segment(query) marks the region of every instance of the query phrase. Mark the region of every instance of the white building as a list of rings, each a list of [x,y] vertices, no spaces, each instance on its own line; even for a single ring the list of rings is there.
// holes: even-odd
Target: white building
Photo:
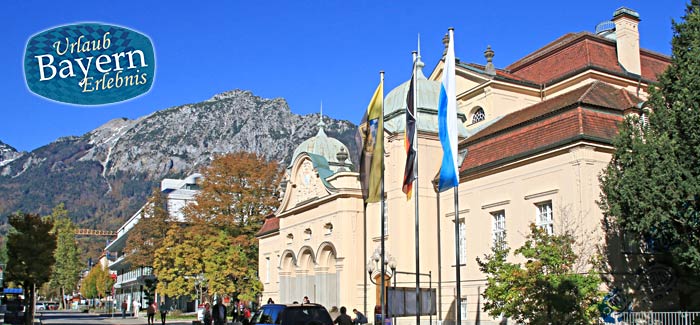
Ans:
[[[147,218],[144,205],[118,229],[116,238],[107,245],[105,249],[109,253],[112,260],[109,265],[110,270],[118,275],[114,286],[116,291],[116,301],[126,301],[131,311],[133,299],[138,301],[145,307],[144,294],[144,287],[145,281],[155,279],[151,267],[133,268],[126,262],[124,249],[128,240],[129,231],[143,218]],[[173,220],[184,221],[182,209],[193,200],[199,189],[198,182],[202,176],[196,172],[184,179],[163,179],[160,189],[166,200],[168,213]],[[185,309],[184,302],[178,302],[180,308]]]

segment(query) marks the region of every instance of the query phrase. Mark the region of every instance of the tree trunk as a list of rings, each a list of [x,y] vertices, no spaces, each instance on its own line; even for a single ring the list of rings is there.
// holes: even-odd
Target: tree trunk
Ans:
[[[35,300],[34,293],[35,292],[33,283],[29,285],[27,289],[28,293],[28,297],[27,298],[29,301],[25,315],[25,325],[31,325],[33,324],[34,314]]]
[[[65,289],[62,287],[61,286],[59,291],[60,293],[60,301],[59,308],[62,310],[66,309],[65,308]]]

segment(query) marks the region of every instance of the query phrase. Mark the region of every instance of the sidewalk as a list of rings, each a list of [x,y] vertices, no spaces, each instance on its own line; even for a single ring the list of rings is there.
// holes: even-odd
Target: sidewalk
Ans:
[[[141,315],[137,318],[132,316],[128,316],[125,318],[121,318],[121,313],[117,314],[115,313],[113,318],[110,314],[96,314],[94,315],[102,317],[104,321],[109,322],[112,324],[120,324],[127,325],[138,324],[143,325],[147,324],[147,320],[145,315]],[[170,319],[166,318],[166,324],[171,325],[192,325],[192,320],[184,320]],[[161,323],[159,314],[157,314],[155,318],[155,325],[160,325]]]

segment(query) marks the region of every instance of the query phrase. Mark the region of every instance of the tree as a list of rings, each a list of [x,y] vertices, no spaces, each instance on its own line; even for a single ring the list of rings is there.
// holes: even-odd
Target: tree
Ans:
[[[40,216],[32,214],[18,214],[9,216],[9,223],[13,228],[7,238],[8,262],[6,269],[6,281],[21,285],[26,291],[30,298],[29,311],[26,324],[31,324],[34,313],[34,295],[35,289],[48,281],[51,273],[51,269],[55,261],[53,255],[56,248],[56,237],[51,232],[53,225],[50,219],[43,220]]]
[[[52,231],[56,236],[56,249],[54,252],[55,263],[52,272],[49,286],[53,288],[57,288],[61,297],[61,310],[66,308],[65,296],[67,291],[72,293],[72,290],[76,288],[79,280],[81,271],[80,252],[75,237],[75,233],[76,227],[68,216],[68,212],[62,203],[53,209],[52,213],[49,217],[53,220],[54,226]]]
[[[205,242],[204,257],[204,278],[207,279],[208,293],[211,295],[215,294],[222,296],[237,292],[237,298],[242,300],[251,301],[255,301],[255,295],[262,290],[262,285],[257,278],[257,268],[253,267],[254,263],[247,256],[244,248],[247,243],[241,243],[241,238],[233,238],[224,231],[223,230],[209,236]]]
[[[196,204],[188,206],[185,210],[186,218],[192,223],[206,223],[218,229],[224,229],[234,237],[243,236],[249,239],[253,239],[255,234],[260,228],[265,217],[274,211],[278,204],[277,190],[282,174],[277,163],[266,161],[255,153],[239,152],[216,156],[209,167],[203,169],[203,179],[200,192],[195,196]]]
[[[158,188],[154,188],[152,194],[144,207],[142,217],[128,233],[128,239],[126,243],[125,251],[129,252],[125,258],[126,262],[133,266],[140,267],[152,267],[156,250],[166,236],[168,228],[169,215],[167,209],[167,203],[166,199]]]
[[[591,271],[586,274],[576,273],[572,270],[578,258],[573,249],[574,238],[571,234],[549,235],[542,229],[532,224],[525,245],[515,250],[515,254],[523,257],[526,261],[523,265],[506,261],[510,250],[504,243],[496,243],[492,250],[492,254],[486,255],[484,260],[476,258],[481,270],[487,275],[487,287],[482,295],[485,299],[484,310],[494,317],[503,316],[513,318],[517,321],[535,324],[590,324],[597,316],[596,304],[599,297],[598,288],[601,282],[599,276]]]
[[[206,280],[207,287],[220,294],[228,290],[227,294],[237,293],[241,297],[253,298],[262,287],[256,275],[258,251],[256,235],[262,225],[265,217],[274,211],[278,204],[277,191],[282,174],[276,161],[269,162],[254,153],[239,152],[217,156],[209,167],[204,169],[201,190],[195,197],[196,203],[185,207],[185,218],[188,225],[185,229],[191,243],[196,238],[206,238],[205,243],[199,243],[197,247],[203,247],[209,252],[202,255],[194,269],[201,269]],[[242,266],[243,269],[220,270],[222,260],[234,266]],[[224,284],[226,281],[234,283],[236,287]],[[218,250],[214,252],[209,246],[215,246]],[[231,248],[229,243],[233,243],[238,248]]]
[[[168,228],[167,234],[161,246],[155,251],[154,266],[154,274],[158,277],[157,291],[169,297],[188,296],[198,298],[198,293],[202,292],[203,273],[202,252],[199,245],[202,238],[201,236],[193,236],[193,233],[184,231],[185,225],[180,223],[172,222]]]
[[[609,164],[600,177],[602,193],[599,204],[606,218],[606,226],[619,233],[627,241],[649,254],[647,263],[667,258],[679,274],[687,274],[687,278],[698,278],[700,271],[700,82],[700,1],[694,0],[687,7],[682,23],[673,22],[673,31],[671,66],[658,77],[658,83],[649,88],[650,97],[641,114],[649,120],[630,114],[619,127],[619,133],[614,141],[615,151]]]
[[[111,291],[114,281],[111,277],[108,268],[100,263],[97,263],[88,273],[86,277],[82,280],[80,291],[83,296],[89,299],[100,298],[106,297]]]

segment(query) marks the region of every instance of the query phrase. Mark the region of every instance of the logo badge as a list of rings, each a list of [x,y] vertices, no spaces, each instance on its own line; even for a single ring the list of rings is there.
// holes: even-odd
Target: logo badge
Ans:
[[[149,91],[154,81],[156,64],[154,50],[151,40],[143,34],[127,28],[99,23],[83,23],[61,26],[38,33],[30,38],[26,47],[24,59],[25,78],[28,88],[37,95],[59,102],[81,105],[99,105],[120,102],[139,96]]]

